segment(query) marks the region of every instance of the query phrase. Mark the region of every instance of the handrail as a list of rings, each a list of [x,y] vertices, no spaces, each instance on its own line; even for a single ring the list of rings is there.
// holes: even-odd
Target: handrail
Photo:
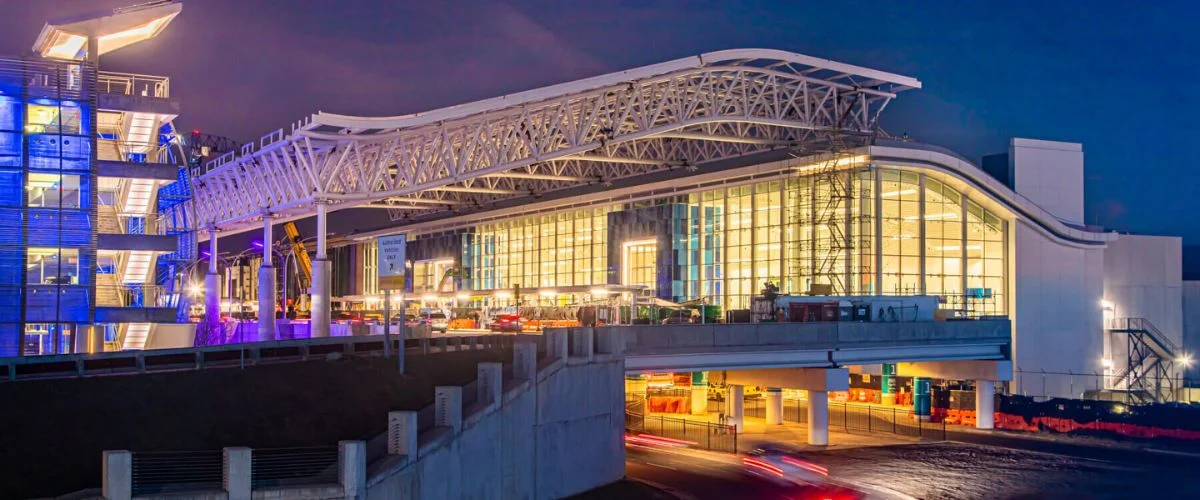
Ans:
[[[169,77],[163,76],[102,71],[97,73],[97,92],[122,95],[138,95],[146,97],[165,98],[170,98],[169,85]]]
[[[1130,317],[1128,318],[1115,318],[1110,321],[1110,330],[1143,331],[1149,333],[1152,338],[1168,351],[1169,354],[1173,355],[1179,352],[1179,348],[1171,339],[1167,337],[1150,321],[1146,318],[1142,317]]]
[[[147,160],[141,163],[154,164],[165,164],[179,167],[184,165],[183,161],[177,161],[172,158],[173,143],[165,144],[154,144],[133,142],[116,139],[97,139],[97,161],[108,161],[129,162],[128,158],[130,154],[144,154]],[[104,145],[112,145],[116,147],[117,153],[117,158],[109,158],[105,153]],[[179,151],[180,156],[183,151]]]
[[[0,358],[0,383],[7,381],[141,374],[159,372],[238,367],[266,361],[275,362],[301,361],[336,352],[362,354],[383,353],[383,338],[378,335],[371,335],[251,342],[198,347],[112,352],[88,354],[67,354]],[[465,346],[467,339],[472,339],[486,346],[499,347],[507,345],[517,338],[540,338],[540,335],[509,334],[463,336]],[[406,339],[406,347],[415,347],[431,339]],[[398,339],[393,338],[392,342],[394,347]]]

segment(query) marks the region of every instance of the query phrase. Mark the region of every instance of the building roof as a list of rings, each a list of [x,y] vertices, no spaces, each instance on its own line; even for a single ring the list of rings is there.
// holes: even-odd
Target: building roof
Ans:
[[[155,37],[178,15],[183,5],[175,0],[160,0],[107,11],[95,12],[62,18],[46,23],[34,43],[32,50],[43,57],[60,59],[83,60],[87,55],[87,38],[94,36],[98,38],[98,55],[102,55],[135,43]]]

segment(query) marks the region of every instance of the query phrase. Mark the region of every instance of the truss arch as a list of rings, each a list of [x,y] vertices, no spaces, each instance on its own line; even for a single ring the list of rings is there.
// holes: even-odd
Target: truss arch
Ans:
[[[192,171],[194,219],[202,225],[232,232],[252,227],[264,211],[289,217],[313,214],[316,201],[326,203],[328,211],[361,206],[383,206],[397,215],[445,210],[457,205],[482,203],[590,184],[598,184],[781,148],[815,150],[841,136],[870,137],[877,129],[879,115],[898,91],[921,87],[916,79],[791,53],[760,49],[741,49],[707,54],[414,115],[367,118],[320,113],[292,126],[288,134],[280,130]]]

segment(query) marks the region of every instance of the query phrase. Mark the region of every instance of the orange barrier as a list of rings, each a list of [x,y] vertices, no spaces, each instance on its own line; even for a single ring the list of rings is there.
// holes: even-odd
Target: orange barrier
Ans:
[[[650,413],[669,413],[686,414],[690,413],[690,399],[686,397],[668,396],[652,396],[647,399],[647,407]]]

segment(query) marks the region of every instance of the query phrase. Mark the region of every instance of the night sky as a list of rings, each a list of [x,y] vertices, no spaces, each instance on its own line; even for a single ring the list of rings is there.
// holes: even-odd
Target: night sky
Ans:
[[[890,133],[948,147],[973,159],[1006,150],[1009,136],[1083,142],[1086,165],[1087,222],[1122,231],[1185,236],[1189,243],[1200,243],[1200,192],[1192,146],[1200,140],[1197,126],[1200,36],[1194,25],[1200,6],[1182,2],[995,2],[925,1],[914,6],[907,2],[806,1],[802,2],[503,2],[488,0],[405,2],[390,0],[186,0],[183,12],[160,38],[107,55],[100,63],[108,70],[170,75],[173,95],[184,105],[178,126],[247,141],[319,110],[345,114],[390,115],[421,111],[712,50],[743,47],[778,48],[917,77],[926,87],[900,95],[884,114],[883,127]],[[6,30],[0,31],[0,53],[27,54],[44,20],[55,17],[137,3],[133,0],[5,0],[0,7]]]

